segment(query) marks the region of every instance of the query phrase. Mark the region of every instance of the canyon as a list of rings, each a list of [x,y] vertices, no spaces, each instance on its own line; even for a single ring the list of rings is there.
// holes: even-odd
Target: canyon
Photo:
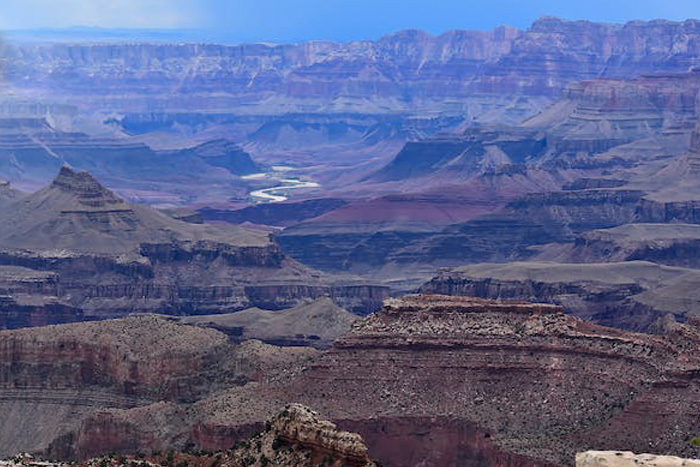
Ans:
[[[552,467],[584,462],[635,462],[626,454],[595,454],[602,450],[648,452],[689,458],[696,455],[700,353],[700,184],[700,22],[662,20],[607,24],[544,17],[522,30],[506,26],[487,31],[401,31],[373,40],[284,44],[90,43],[6,42],[0,48],[0,368],[0,458],[26,452],[44,458],[96,464],[113,452],[134,462],[245,465],[379,465]]]
[[[0,219],[4,227],[0,235],[0,265],[6,295],[0,320],[1,327],[6,328],[123,316],[135,312],[154,312],[177,315],[218,313],[258,306],[276,309],[294,306],[308,299],[328,296],[351,309],[366,313],[377,307],[386,293],[386,289],[358,279],[355,283],[322,275],[289,259],[265,233],[232,226],[219,226],[189,223],[177,220],[147,206],[130,204],[103,186],[87,172],[77,172],[64,165],[51,184],[38,192],[15,199],[0,211]]]
[[[51,457],[90,458],[105,452],[134,453],[190,447],[211,450],[226,449],[264,429],[265,422],[289,402],[313,407],[341,428],[362,435],[369,457],[388,465],[462,465],[469,464],[523,466],[574,465],[575,454],[583,448],[653,450],[687,457],[693,454],[689,434],[698,413],[693,401],[697,388],[697,344],[700,334],[695,321],[684,324],[667,322],[654,336],[599,326],[564,314],[561,306],[434,295],[420,295],[387,300],[382,311],[362,319],[329,350],[276,347],[253,341],[232,345],[224,334],[150,315],[117,320],[0,332],[3,414],[11,417],[29,413],[23,406],[47,404],[54,408],[43,414],[73,413],[62,421],[62,434],[52,440],[28,435],[47,421],[27,417],[12,446],[17,450],[31,450]],[[77,403],[75,390],[93,391],[89,404]],[[42,398],[36,389],[50,384],[52,396]]]

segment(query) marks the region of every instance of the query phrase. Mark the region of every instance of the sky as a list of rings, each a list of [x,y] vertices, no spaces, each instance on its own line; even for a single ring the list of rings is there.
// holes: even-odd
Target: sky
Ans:
[[[574,20],[581,19],[610,22],[624,22],[629,20],[662,18],[676,20],[700,17],[700,0],[391,0],[0,0],[0,30],[7,30],[85,26],[107,28],[187,29],[200,31],[212,39],[234,42],[249,41],[292,42],[304,40],[349,40],[374,39],[401,29],[418,28],[437,34],[452,29],[488,29],[504,24],[525,28],[540,16],[551,15]]]

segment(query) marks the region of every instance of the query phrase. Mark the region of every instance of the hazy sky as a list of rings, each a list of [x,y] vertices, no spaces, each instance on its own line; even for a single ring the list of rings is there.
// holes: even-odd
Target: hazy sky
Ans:
[[[668,18],[673,19],[700,18],[700,0],[394,0],[0,0],[0,28],[7,29],[83,26],[138,28],[184,28],[209,30],[213,36],[241,40],[293,41],[312,39],[344,40],[374,38],[400,29],[419,28],[438,33],[451,29],[487,29],[502,24],[525,27],[541,15],[553,15],[571,19],[618,22],[634,19]]]

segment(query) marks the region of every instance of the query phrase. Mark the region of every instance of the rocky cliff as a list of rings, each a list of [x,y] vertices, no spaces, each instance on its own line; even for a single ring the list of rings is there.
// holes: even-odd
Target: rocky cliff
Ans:
[[[554,18],[541,18],[525,31],[502,27],[489,31],[453,31],[437,36],[413,30],[399,32],[377,40],[347,43],[313,42],[294,45],[247,44],[238,46],[199,44],[14,45],[6,51],[8,62],[6,74],[11,81],[82,95],[97,92],[112,105],[137,107],[139,90],[148,89],[144,105],[154,108],[153,103],[163,99],[162,89],[177,89],[169,104],[184,108],[197,98],[213,106],[227,104],[226,99],[216,104],[211,91],[225,89],[234,103],[241,96],[252,97],[270,93],[279,99],[328,102],[340,96],[351,96],[353,101],[390,102],[405,108],[448,97],[464,100],[473,93],[555,95],[569,83],[600,76],[630,76],[652,71],[684,71],[697,62],[698,21],[672,22],[667,21],[635,22],[619,25],[566,21]],[[188,78],[183,80],[179,70],[188,69]],[[149,83],[149,87],[128,85],[134,82]],[[405,95],[412,96],[407,102],[400,102]],[[123,98],[126,90],[132,91],[127,99]]]
[[[16,301],[16,295],[22,293],[75,309],[76,318],[109,318],[140,311],[174,314],[204,314],[238,310],[254,306],[276,309],[294,306],[309,298],[328,296],[354,311],[367,312],[379,306],[387,290],[358,280],[339,283],[290,260],[266,234],[232,226],[227,227],[183,222],[145,206],[129,204],[99,183],[89,174],[64,167],[49,186],[31,195],[18,199],[0,211],[0,217],[5,228],[0,236],[0,263],[4,268],[8,294]],[[24,318],[16,311],[2,316],[6,327],[17,327],[42,320],[31,318],[31,309]],[[49,323],[65,322],[70,312],[46,318]],[[43,287],[42,280],[51,282]]]
[[[487,465],[572,465],[575,452],[583,446],[630,446],[637,450],[647,438],[658,448],[681,454],[689,451],[688,438],[694,436],[692,428],[672,439],[674,422],[687,427],[696,412],[680,413],[652,430],[657,436],[638,431],[641,426],[660,420],[661,414],[655,407],[640,411],[644,400],[654,400],[659,409],[692,398],[696,355],[685,345],[697,338],[697,328],[678,324],[663,337],[637,334],[596,326],[563,314],[557,306],[425,295],[389,300],[382,311],[363,320],[330,351],[309,362],[299,376],[275,378],[255,403],[290,400],[316,406],[339,424],[363,435],[372,456],[383,462],[405,465],[464,465],[472,461]],[[223,399],[203,401],[198,410],[220,414],[210,418],[224,424],[227,417],[249,420],[260,409],[249,406],[244,410],[223,406]],[[662,392],[669,381],[687,381],[690,385],[674,391],[672,400]],[[434,430],[448,443],[436,440],[426,448],[425,432]],[[238,402],[251,400],[252,392],[228,393]]]
[[[0,332],[0,414],[13,428],[0,432],[0,454],[6,455],[47,449],[50,442],[77,428],[89,411],[110,408],[128,408],[146,405],[155,401],[188,402],[206,395],[218,382],[237,377],[232,361],[232,349],[224,335],[211,330],[182,326],[155,316],[135,316],[123,320],[44,327],[29,330]]]
[[[650,450],[690,456],[698,413],[693,403],[700,360],[696,350],[700,332],[692,319],[687,325],[668,321],[658,327],[659,335],[638,334],[602,327],[565,315],[559,306],[445,296],[423,295],[388,300],[383,310],[361,321],[329,351],[273,348],[249,342],[234,350],[230,363],[231,373],[218,375],[225,383],[192,404],[172,400],[129,407],[110,407],[84,414],[63,431],[48,423],[44,432],[59,435],[51,445],[53,454],[91,457],[100,452],[162,449],[165,445],[178,448],[190,443],[210,449],[226,449],[260,429],[279,407],[294,402],[316,407],[341,428],[361,434],[370,457],[391,465],[500,465],[518,467],[573,465],[575,453],[588,448]],[[317,448],[326,444],[317,441],[318,430],[295,432]],[[267,457],[265,440],[242,447]],[[36,394],[17,388],[17,393],[26,400]],[[24,409],[24,417],[38,417]],[[283,420],[280,426],[293,426]]]
[[[700,248],[700,225],[676,223],[668,224],[655,224],[631,223],[612,228],[585,232],[578,236],[569,247],[545,249],[541,256],[564,262],[608,262],[644,260],[674,266],[698,268],[696,249]]]

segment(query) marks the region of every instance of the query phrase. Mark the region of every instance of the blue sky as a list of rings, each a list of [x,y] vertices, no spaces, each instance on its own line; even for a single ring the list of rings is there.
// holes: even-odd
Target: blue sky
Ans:
[[[633,19],[667,18],[672,19],[700,18],[700,0],[419,0],[0,0],[0,29],[60,28],[74,26],[97,26],[107,28],[182,28],[204,30],[214,38],[225,38],[231,41],[265,41],[286,42],[314,39],[348,40],[359,39],[373,39],[400,29],[418,28],[437,33],[452,29],[489,29],[502,23],[525,28],[540,15],[554,15],[569,19],[586,19],[596,21],[621,22]]]

